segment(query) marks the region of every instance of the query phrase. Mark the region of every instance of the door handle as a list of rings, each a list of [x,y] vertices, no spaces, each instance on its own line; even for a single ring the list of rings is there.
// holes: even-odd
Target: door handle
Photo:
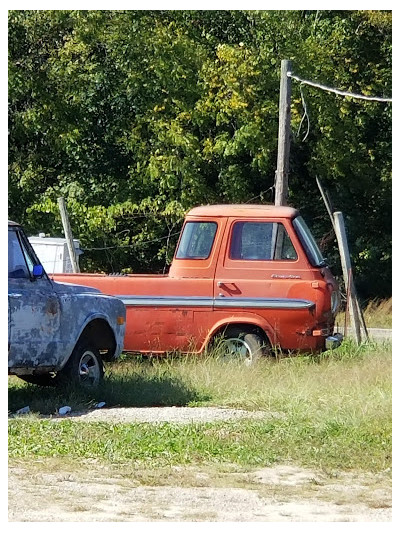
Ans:
[[[8,296],[14,298],[18,298],[22,297],[22,294],[12,293],[13,294],[9,294]]]
[[[241,291],[237,285],[234,281],[218,281],[217,283],[217,287],[227,292],[230,296],[234,295],[238,295],[241,294]]]

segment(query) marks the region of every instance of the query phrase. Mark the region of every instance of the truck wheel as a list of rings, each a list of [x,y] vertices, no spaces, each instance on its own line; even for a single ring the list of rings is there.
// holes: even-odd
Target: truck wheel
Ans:
[[[18,376],[19,378],[28,383],[40,386],[47,387],[56,386],[57,384],[57,376],[47,373],[49,374],[33,375],[22,375]]]
[[[266,344],[263,338],[259,334],[242,329],[244,328],[233,327],[227,329],[218,345],[218,351],[224,359],[242,360],[246,366],[252,366],[260,357],[266,353]]]
[[[79,386],[90,388],[98,386],[102,381],[104,374],[104,369],[102,360],[99,351],[92,343],[83,341],[84,342],[78,342],[70,358],[62,371],[58,374],[62,383],[66,385]]]

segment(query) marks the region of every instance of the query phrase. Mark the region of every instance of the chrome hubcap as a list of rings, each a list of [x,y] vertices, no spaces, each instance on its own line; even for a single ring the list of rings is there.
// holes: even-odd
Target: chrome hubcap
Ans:
[[[91,385],[96,385],[99,383],[101,375],[101,371],[99,363],[97,357],[89,350],[84,352],[81,358],[79,368],[79,374],[80,380],[82,384]]]
[[[252,354],[250,346],[243,339],[237,338],[231,338],[225,340],[223,344],[223,354],[224,358],[235,360],[242,360],[246,365],[250,365],[252,360]]]

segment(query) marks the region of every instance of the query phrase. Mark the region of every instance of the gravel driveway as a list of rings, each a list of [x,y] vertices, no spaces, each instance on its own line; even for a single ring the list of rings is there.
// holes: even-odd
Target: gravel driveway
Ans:
[[[126,408],[115,407],[109,408],[96,409],[88,412],[72,412],[65,416],[50,417],[56,422],[66,418],[72,418],[76,421],[89,422],[118,422],[122,423],[137,422],[159,423],[166,422],[184,424],[196,422],[202,423],[209,422],[216,422],[242,418],[263,419],[278,416],[282,416],[278,413],[271,413],[263,411],[249,411],[237,409],[232,409],[212,407],[160,407]]]

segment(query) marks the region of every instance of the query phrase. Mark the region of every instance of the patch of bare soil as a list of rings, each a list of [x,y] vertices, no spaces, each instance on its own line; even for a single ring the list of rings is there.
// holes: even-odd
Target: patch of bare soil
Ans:
[[[153,522],[161,521],[186,522],[376,522],[391,522],[391,481],[389,473],[374,474],[324,473],[289,465],[282,465],[249,472],[235,468],[203,467],[173,467],[155,470],[142,470],[135,465],[102,465],[95,461],[86,460],[81,464],[46,459],[33,462],[11,461],[9,465],[9,521],[32,522]],[[162,421],[179,422],[208,421],[247,416],[260,416],[245,411],[211,408],[173,408],[117,409],[96,410],[89,413],[75,413],[75,420],[124,422],[143,421]]]
[[[378,486],[375,476],[350,476],[342,474],[332,478],[293,466],[277,466],[252,472],[214,472],[204,469],[173,467],[168,471],[153,474],[133,469],[105,467],[90,462],[79,469],[56,468],[50,464],[24,465],[20,462],[9,467],[9,521],[30,522],[152,522],[157,521],[228,522],[320,522],[382,522],[391,521],[391,495],[389,486],[382,488],[382,479]]]

